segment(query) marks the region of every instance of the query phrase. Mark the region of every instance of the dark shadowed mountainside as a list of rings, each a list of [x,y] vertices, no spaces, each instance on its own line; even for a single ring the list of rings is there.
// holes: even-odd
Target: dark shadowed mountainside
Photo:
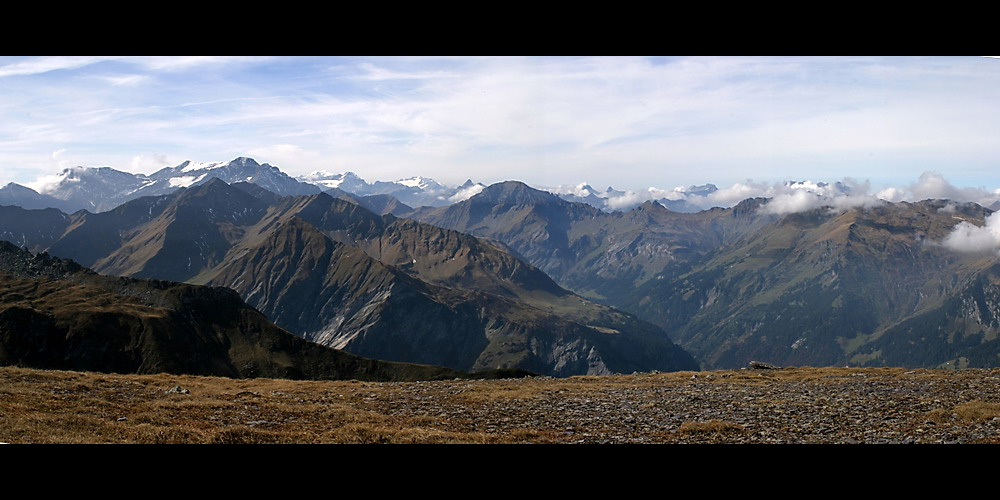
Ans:
[[[69,260],[28,253],[8,243],[0,243],[0,364],[39,368],[124,373],[168,373],[236,377],[260,377],[308,379],[417,380],[468,376],[463,373],[439,367],[385,362],[359,357],[302,340],[279,328],[241,300],[235,292],[224,288],[189,285],[156,280],[101,276]]]
[[[11,242],[19,246],[34,251],[38,251],[48,248],[61,238],[74,217],[52,208],[28,210],[17,206],[0,206],[0,240]]]

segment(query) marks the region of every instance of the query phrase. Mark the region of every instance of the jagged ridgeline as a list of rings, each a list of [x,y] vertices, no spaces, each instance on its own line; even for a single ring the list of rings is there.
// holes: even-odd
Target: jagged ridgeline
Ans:
[[[260,377],[309,379],[418,380],[525,375],[524,372],[486,372],[473,375],[442,367],[377,361],[311,343],[282,330],[240,299],[233,290],[148,279],[102,276],[70,260],[35,254],[0,240],[0,364],[39,368],[122,373],[168,373],[238,377]]]
[[[539,269],[522,261],[503,245],[431,225],[372,212],[355,203],[326,194],[281,197],[252,185],[231,186],[214,178],[205,183],[162,196],[138,198],[104,213],[79,212],[55,223],[60,238],[29,243],[54,255],[74,258],[102,273],[173,280],[230,287],[280,326],[307,339],[373,358],[441,365],[464,370],[519,368],[553,376],[660,370],[698,369],[692,357],[672,343],[661,329],[631,315],[590,301],[562,288]]]

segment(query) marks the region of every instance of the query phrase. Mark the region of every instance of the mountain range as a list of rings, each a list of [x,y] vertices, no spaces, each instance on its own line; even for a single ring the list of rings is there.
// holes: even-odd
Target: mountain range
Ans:
[[[184,164],[149,175],[137,190],[127,183],[67,181],[37,196],[11,185],[0,190],[0,200],[21,196],[35,207],[0,206],[0,237],[27,249],[73,259],[102,273],[228,287],[280,326],[305,339],[369,357],[446,366],[462,370],[517,368],[555,376],[657,370],[740,367],[753,360],[785,365],[1000,366],[1000,255],[995,247],[964,253],[944,243],[960,227],[983,228],[996,208],[944,200],[894,203],[876,200],[832,206],[815,203],[789,211],[776,209],[776,199],[749,198],[729,208],[682,205],[689,199],[707,199],[718,190],[713,184],[681,189],[692,198],[669,196],[624,210],[610,210],[608,201],[624,195],[610,187],[602,193],[584,184],[557,194],[514,181],[447,188],[425,178],[369,184],[353,174],[315,173],[295,180],[273,167],[243,158],[220,164]],[[106,201],[114,190],[125,202],[101,212],[43,209],[44,199]],[[821,187],[844,195],[851,188],[840,183]],[[807,188],[809,183],[785,183],[791,189]],[[106,190],[87,196],[89,185]]]
[[[418,176],[392,181],[377,181],[369,183],[353,172],[335,173],[319,171],[293,178],[274,166],[244,156],[227,162],[201,162],[185,161],[176,166],[163,168],[150,175],[129,173],[106,167],[77,167],[65,168],[57,174],[39,182],[38,190],[12,183],[0,188],[0,205],[15,205],[24,208],[54,208],[70,213],[83,209],[95,213],[110,210],[127,201],[141,197],[168,194],[180,188],[196,186],[216,177],[230,184],[244,182],[254,184],[280,196],[311,194],[323,192],[358,203],[376,212],[402,215],[416,207],[428,206],[439,207],[465,200],[483,190],[487,186],[468,180],[460,186],[445,186],[432,179]],[[608,187],[606,191],[600,192],[585,184],[572,187],[561,186],[546,189],[569,201],[582,202],[608,212],[633,206],[638,203],[622,204],[628,193]],[[686,196],[700,199],[718,190],[713,184],[676,189],[667,196],[659,198],[658,202],[674,211],[695,212],[702,210],[701,206],[680,196]]]
[[[110,210],[128,201],[146,196],[156,196],[171,193],[179,189],[203,184],[212,179],[221,179],[228,183],[251,182],[279,195],[315,194],[321,191],[320,187],[299,182],[268,163],[260,164],[251,158],[241,157],[228,162],[199,163],[186,161],[174,167],[167,167],[149,175],[128,173],[105,167],[78,167],[66,168],[44,184],[41,193],[26,187],[11,183],[0,189],[0,204],[16,205],[25,208],[55,208],[71,213],[81,209],[95,213]]]
[[[653,201],[624,213],[605,213],[517,183],[497,184],[468,200],[441,208],[422,208],[408,215],[415,219],[501,241],[570,289],[635,314],[664,328],[706,368],[737,368],[754,359],[781,364],[833,365],[994,366],[1000,363],[1000,303],[997,298],[998,251],[963,254],[940,244],[962,220],[980,228],[992,211],[973,203],[959,204],[945,200],[887,203],[843,209],[828,207],[781,215],[766,209],[769,199],[748,199],[729,209],[718,208],[692,214],[673,212]]]
[[[166,195],[138,198],[104,213],[81,212],[52,219],[50,211],[9,208],[20,212],[10,221],[34,221],[32,227],[42,227],[59,238],[18,233],[17,244],[77,261],[104,274],[228,286],[280,326],[307,339],[364,356],[390,360],[440,365],[463,370],[518,368],[544,374],[565,375],[697,368],[697,364],[654,325],[566,291],[541,271],[517,258],[501,245],[453,231],[389,215],[379,215],[359,205],[325,194],[282,197],[246,184],[234,187],[216,179]],[[0,233],[17,233],[16,226],[0,227]]]

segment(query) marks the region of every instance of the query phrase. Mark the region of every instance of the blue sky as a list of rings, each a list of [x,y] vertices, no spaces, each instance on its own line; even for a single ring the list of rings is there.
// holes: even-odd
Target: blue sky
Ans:
[[[938,172],[953,185],[1000,189],[1000,59],[977,57],[917,58],[440,58],[69,57],[5,58],[0,60],[0,182],[28,183],[69,166],[109,166],[126,171],[147,173],[188,160],[217,161],[248,155],[297,176],[316,170],[353,171],[370,181],[422,175],[456,185],[467,178],[486,183],[515,178],[534,185],[589,184],[636,190],[713,182],[721,187],[752,180],[761,184],[786,180],[837,181],[846,177],[870,181],[874,189],[912,184],[926,171]]]

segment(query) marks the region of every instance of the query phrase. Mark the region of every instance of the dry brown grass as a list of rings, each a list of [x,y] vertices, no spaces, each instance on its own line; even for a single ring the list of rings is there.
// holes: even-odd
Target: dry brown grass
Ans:
[[[955,407],[954,412],[960,419],[968,421],[985,421],[1000,417],[1000,403],[991,403],[979,401],[973,401],[971,402],[962,404]]]
[[[798,441],[804,433],[817,442],[843,442],[857,421],[895,441],[925,436],[937,429],[969,429],[969,440],[991,440],[998,436],[982,430],[999,427],[992,419],[1000,416],[1000,403],[993,402],[1000,372],[819,368],[755,371],[689,372],[558,379],[536,378],[512,380],[387,383],[348,381],[295,381],[271,379],[238,379],[167,375],[115,375],[2,367],[0,371],[0,443],[410,443],[753,442]],[[881,407],[870,399],[869,388],[904,387],[897,404]],[[166,390],[178,385],[191,391],[187,394],[166,394]],[[928,420],[949,425],[925,426]]]
[[[12,443],[208,443],[231,444],[310,443],[478,443],[499,441],[496,437],[483,434],[451,432],[435,428],[439,421],[432,418],[396,418],[351,404],[357,391],[376,389],[378,385],[355,382],[318,382],[265,379],[243,380],[220,378],[165,375],[121,375],[33,370],[7,367],[0,370],[0,441]],[[175,384],[189,390],[190,394],[165,394]]]
[[[926,420],[938,424],[951,423],[957,421],[971,423],[984,422],[992,420],[995,418],[1000,418],[1000,403],[993,403],[976,400],[960,404],[950,408],[938,408],[928,411],[925,415]]]
[[[695,421],[691,421],[685,422],[678,428],[678,432],[682,434],[699,434],[703,433],[716,434],[735,432],[741,432],[744,430],[743,426],[733,423],[717,419],[699,422]]]

